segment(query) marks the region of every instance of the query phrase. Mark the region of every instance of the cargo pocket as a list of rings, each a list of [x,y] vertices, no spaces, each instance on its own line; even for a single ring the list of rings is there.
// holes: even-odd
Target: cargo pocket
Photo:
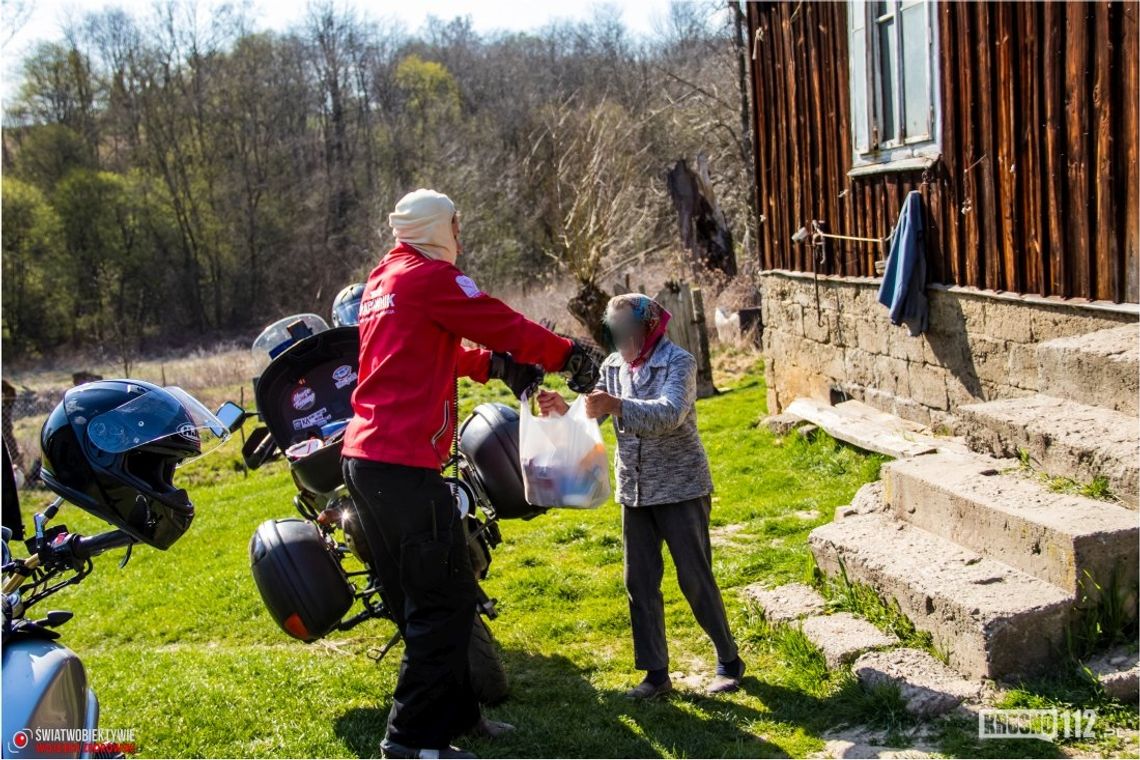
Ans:
[[[452,572],[452,543],[450,531],[441,529],[438,534],[426,533],[408,535],[403,541],[401,548],[401,576],[405,588],[420,597],[437,595],[445,592]]]

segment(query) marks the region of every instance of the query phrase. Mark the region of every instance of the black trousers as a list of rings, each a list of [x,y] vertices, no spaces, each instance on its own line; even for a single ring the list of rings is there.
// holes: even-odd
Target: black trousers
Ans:
[[[408,747],[434,749],[446,748],[454,738],[471,729],[480,718],[479,704],[471,688],[467,649],[476,612],[476,582],[466,543],[466,536],[450,490],[437,470],[344,458],[343,467],[345,481],[352,496],[373,559],[372,568],[383,586],[384,596],[403,635],[405,648],[388,720],[388,738]]]
[[[705,496],[680,502],[638,507],[623,506],[624,571],[631,618],[636,669],[647,670],[666,668],[669,662],[661,585],[664,571],[662,544],[667,545],[675,565],[679,585],[697,621],[711,639],[721,662],[731,662],[738,656],[737,645],[730,630],[721,594],[713,574],[709,521],[711,510],[711,496]]]

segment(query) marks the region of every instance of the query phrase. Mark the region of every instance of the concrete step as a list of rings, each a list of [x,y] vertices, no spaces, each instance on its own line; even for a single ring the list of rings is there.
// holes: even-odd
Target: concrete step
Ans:
[[[800,625],[801,631],[823,654],[829,669],[836,669],[849,664],[862,653],[899,644],[898,636],[881,630],[866,620],[845,611],[833,614],[808,617]]]
[[[1058,647],[1062,646],[1074,599],[1058,587],[882,513],[853,516],[815,528],[809,536],[809,546],[820,568],[830,575],[839,575],[841,561],[850,580],[873,587],[885,600],[896,600],[901,610],[919,630],[931,632],[935,645],[948,654],[950,665],[967,677],[1011,677],[1035,672],[1055,661]]]
[[[966,700],[979,698],[982,683],[963,679],[925,651],[911,648],[897,648],[884,651],[867,652],[852,664],[852,670],[864,688],[872,689],[882,684],[894,684],[898,689],[909,713],[924,717],[936,716],[950,711]]]
[[[956,412],[966,428],[966,439],[972,450],[1000,458],[1017,457],[1022,450],[1027,451],[1033,466],[1053,476],[1064,476],[1085,484],[1100,476],[1107,478],[1111,490],[1126,506],[1137,510],[1140,493],[1140,467],[1137,462],[1140,449],[1140,421],[1135,416],[1045,395],[1036,395],[960,406]]]
[[[1038,369],[1038,387],[1041,393],[1116,411],[1134,416],[1138,415],[1138,399],[1140,389],[1140,322],[1114,328],[1042,342],[1037,347]]]
[[[1085,581],[1085,573],[1105,588],[1115,573],[1117,588],[1134,588],[1138,581],[1140,514],[1117,505],[1077,495],[1052,492],[1036,478],[1016,471],[1017,462],[974,455],[966,457],[937,454],[887,463],[883,469],[884,499],[895,517],[1055,585],[1077,597],[1084,591],[1095,599],[1095,585]]]
[[[826,609],[826,601],[816,590],[804,584],[798,583],[787,584],[774,588],[769,588],[761,583],[753,583],[743,589],[743,595],[747,601],[753,603],[762,611],[767,622],[773,624],[785,624],[809,616],[823,614]]]

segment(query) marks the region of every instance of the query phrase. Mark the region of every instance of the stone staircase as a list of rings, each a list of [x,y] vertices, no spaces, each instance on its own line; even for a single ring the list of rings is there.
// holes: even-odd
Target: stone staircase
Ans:
[[[883,467],[882,483],[866,487],[851,508],[837,510],[835,521],[812,530],[808,543],[821,570],[873,587],[886,600],[895,600],[918,629],[930,632],[952,667],[967,677],[1012,678],[1030,675],[1056,662],[1077,607],[1095,602],[1100,588],[1124,591],[1135,615],[1140,554],[1140,514],[1137,509],[1140,421],[1137,417],[1137,378],[1140,373],[1140,326],[1134,325],[1041,344],[1038,349],[1042,395],[958,407],[970,452],[948,447],[934,453],[894,460]],[[1105,500],[1052,490],[1046,478],[1025,469],[1017,456],[1026,451],[1034,468],[1083,483],[1104,477],[1116,500]]]
[[[1125,504],[1136,510],[1140,486],[1140,469],[1137,458],[1137,416],[1047,395],[1040,394],[1023,398],[998,400],[958,407],[958,416],[967,426],[967,440],[971,449],[1000,457],[1018,457],[1025,451],[1034,467],[1054,476],[1066,477],[1087,484],[1098,477],[1105,478],[1111,491]]]

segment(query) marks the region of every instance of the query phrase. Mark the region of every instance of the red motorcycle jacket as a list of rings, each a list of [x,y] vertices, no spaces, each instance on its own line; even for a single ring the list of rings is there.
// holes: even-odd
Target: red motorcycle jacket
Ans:
[[[542,365],[548,372],[562,369],[573,344],[521,315],[500,301],[480,291],[473,281],[450,263],[425,257],[409,245],[401,244],[387,254],[369,276],[359,310],[360,347],[358,384],[352,396],[354,415],[346,430],[342,456],[437,470],[449,457],[456,423],[453,406],[456,377],[465,376],[482,383],[488,380],[491,350],[463,348],[460,340],[465,338],[497,352],[509,352],[516,361]]]

